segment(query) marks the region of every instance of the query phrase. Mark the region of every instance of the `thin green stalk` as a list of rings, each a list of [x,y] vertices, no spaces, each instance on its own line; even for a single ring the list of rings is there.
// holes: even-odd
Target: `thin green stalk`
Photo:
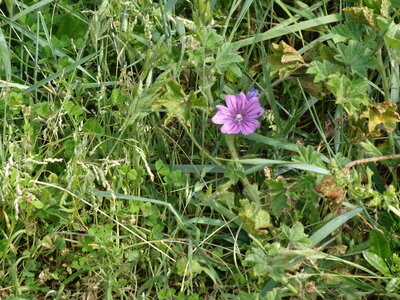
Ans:
[[[384,92],[384,95],[385,101],[390,101],[390,96],[391,94],[389,86],[389,81],[386,74],[385,67],[383,63],[382,57],[382,53],[381,49],[379,49],[377,57],[378,57],[378,68],[382,77],[382,84]]]
[[[239,179],[242,183],[244,187],[245,194],[253,201],[258,202],[259,198],[256,189],[252,186],[247,177],[243,177]],[[236,147],[235,142],[235,136],[233,135],[225,135],[225,139],[229,150],[231,154],[232,159],[236,161],[240,159],[239,158]],[[236,163],[237,166],[241,167],[241,163]]]

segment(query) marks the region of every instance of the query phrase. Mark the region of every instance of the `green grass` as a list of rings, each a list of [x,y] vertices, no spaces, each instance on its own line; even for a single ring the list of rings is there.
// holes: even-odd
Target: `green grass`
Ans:
[[[400,43],[400,1],[272,1],[253,0],[187,1],[178,0],[140,1],[5,0],[0,2],[0,178],[0,299],[361,299],[397,299],[400,292],[400,245],[399,158],[400,148],[398,122]],[[225,104],[225,95],[247,92],[252,88],[258,89],[265,112],[256,132],[247,136],[221,134],[219,126],[210,122],[218,104]]]

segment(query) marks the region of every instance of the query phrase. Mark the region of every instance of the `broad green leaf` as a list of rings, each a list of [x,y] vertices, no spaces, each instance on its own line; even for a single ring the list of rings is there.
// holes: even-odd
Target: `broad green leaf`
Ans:
[[[372,230],[370,233],[370,247],[371,247],[370,251],[375,254],[384,259],[388,259],[391,257],[391,253],[390,246],[388,240],[385,236],[384,234],[377,230]]]
[[[105,131],[103,127],[99,124],[97,120],[91,118],[86,121],[83,126],[83,131],[87,133],[97,134],[100,135],[104,134]]]
[[[400,116],[396,111],[397,107],[394,103],[390,102],[382,102],[369,106],[367,111],[364,111],[362,115],[363,118],[369,118],[368,127],[368,131],[372,132],[377,128],[375,127],[381,124],[390,132],[393,132],[396,128],[396,123],[400,121]]]
[[[391,276],[391,273],[388,267],[383,259],[377,255],[373,253],[368,251],[364,251],[363,254],[364,258],[368,261],[369,264],[379,271],[385,276]]]
[[[292,158],[293,161],[297,163],[303,163],[305,164],[318,166],[318,167],[322,168],[326,167],[322,161],[322,157],[320,153],[314,150],[315,149],[311,146],[303,147],[305,146],[298,146],[298,155],[294,155]]]
[[[285,184],[283,180],[283,179],[272,180],[274,179],[267,179],[266,182],[268,186],[269,190],[269,196],[268,200],[270,203],[272,211],[272,214],[278,217],[282,214],[282,210],[285,209],[289,208],[289,196],[286,185]]]
[[[202,272],[202,268],[200,265],[196,260],[192,259],[191,260],[189,264],[187,257],[182,257],[176,262],[177,274],[181,276],[184,276],[184,274],[189,274],[193,276],[195,276],[201,273]]]
[[[347,42],[350,40],[362,41],[363,35],[365,32],[365,28],[363,25],[351,20],[348,20],[348,21],[342,24],[340,24],[336,26],[332,29],[332,34],[335,34],[334,35],[333,39],[335,43],[343,42]]]
[[[157,100],[152,103],[152,111],[158,111],[164,109],[167,111],[167,117],[164,122],[166,124],[168,123],[175,117],[181,120],[188,120],[190,113],[190,103],[186,100],[187,98],[185,94],[181,85],[177,82],[171,78],[172,79],[168,80],[160,92],[161,92]]]
[[[353,116],[369,104],[369,100],[366,93],[367,86],[367,82],[362,79],[355,79],[351,80],[345,75],[332,74],[329,78],[327,84],[332,93],[335,95],[336,100],[336,104],[342,104],[345,109],[350,116]]]
[[[231,164],[229,164],[225,172],[224,177],[230,179],[233,184],[236,184],[240,179],[246,177],[243,167],[239,167],[235,165]]]
[[[348,45],[342,44],[337,45],[338,54],[334,56],[337,61],[342,62],[346,66],[350,66],[354,72],[363,78],[367,78],[367,69],[371,69],[376,67],[377,63],[372,50],[365,47],[365,45],[360,42],[351,39]]]
[[[361,207],[355,209],[350,211],[333,219],[326,224],[312,235],[310,237],[311,242],[312,240],[312,245],[310,246],[315,247],[325,238],[339,227],[349,220],[362,211]]]
[[[311,241],[308,237],[304,232],[304,227],[302,223],[298,222],[296,222],[291,228],[284,224],[279,228],[281,228],[281,232],[278,237],[280,241],[285,242],[289,246],[293,248],[294,247],[308,247],[311,245]]]

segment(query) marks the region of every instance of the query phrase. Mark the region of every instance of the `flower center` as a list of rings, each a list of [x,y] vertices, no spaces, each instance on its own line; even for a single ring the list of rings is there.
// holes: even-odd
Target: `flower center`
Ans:
[[[243,121],[243,117],[242,114],[237,114],[235,120],[238,122]]]

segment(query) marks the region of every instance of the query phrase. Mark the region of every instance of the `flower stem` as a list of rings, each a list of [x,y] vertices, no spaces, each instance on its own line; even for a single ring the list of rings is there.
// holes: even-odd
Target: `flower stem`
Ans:
[[[244,192],[247,197],[251,200],[255,202],[259,202],[259,198],[256,190],[250,183],[247,177],[241,177],[240,180],[244,187]],[[239,158],[236,147],[235,142],[235,136],[226,134],[225,137],[226,142],[229,150],[231,154],[231,158],[236,161],[240,159]],[[235,162],[236,166],[242,167],[241,166],[240,162]]]

